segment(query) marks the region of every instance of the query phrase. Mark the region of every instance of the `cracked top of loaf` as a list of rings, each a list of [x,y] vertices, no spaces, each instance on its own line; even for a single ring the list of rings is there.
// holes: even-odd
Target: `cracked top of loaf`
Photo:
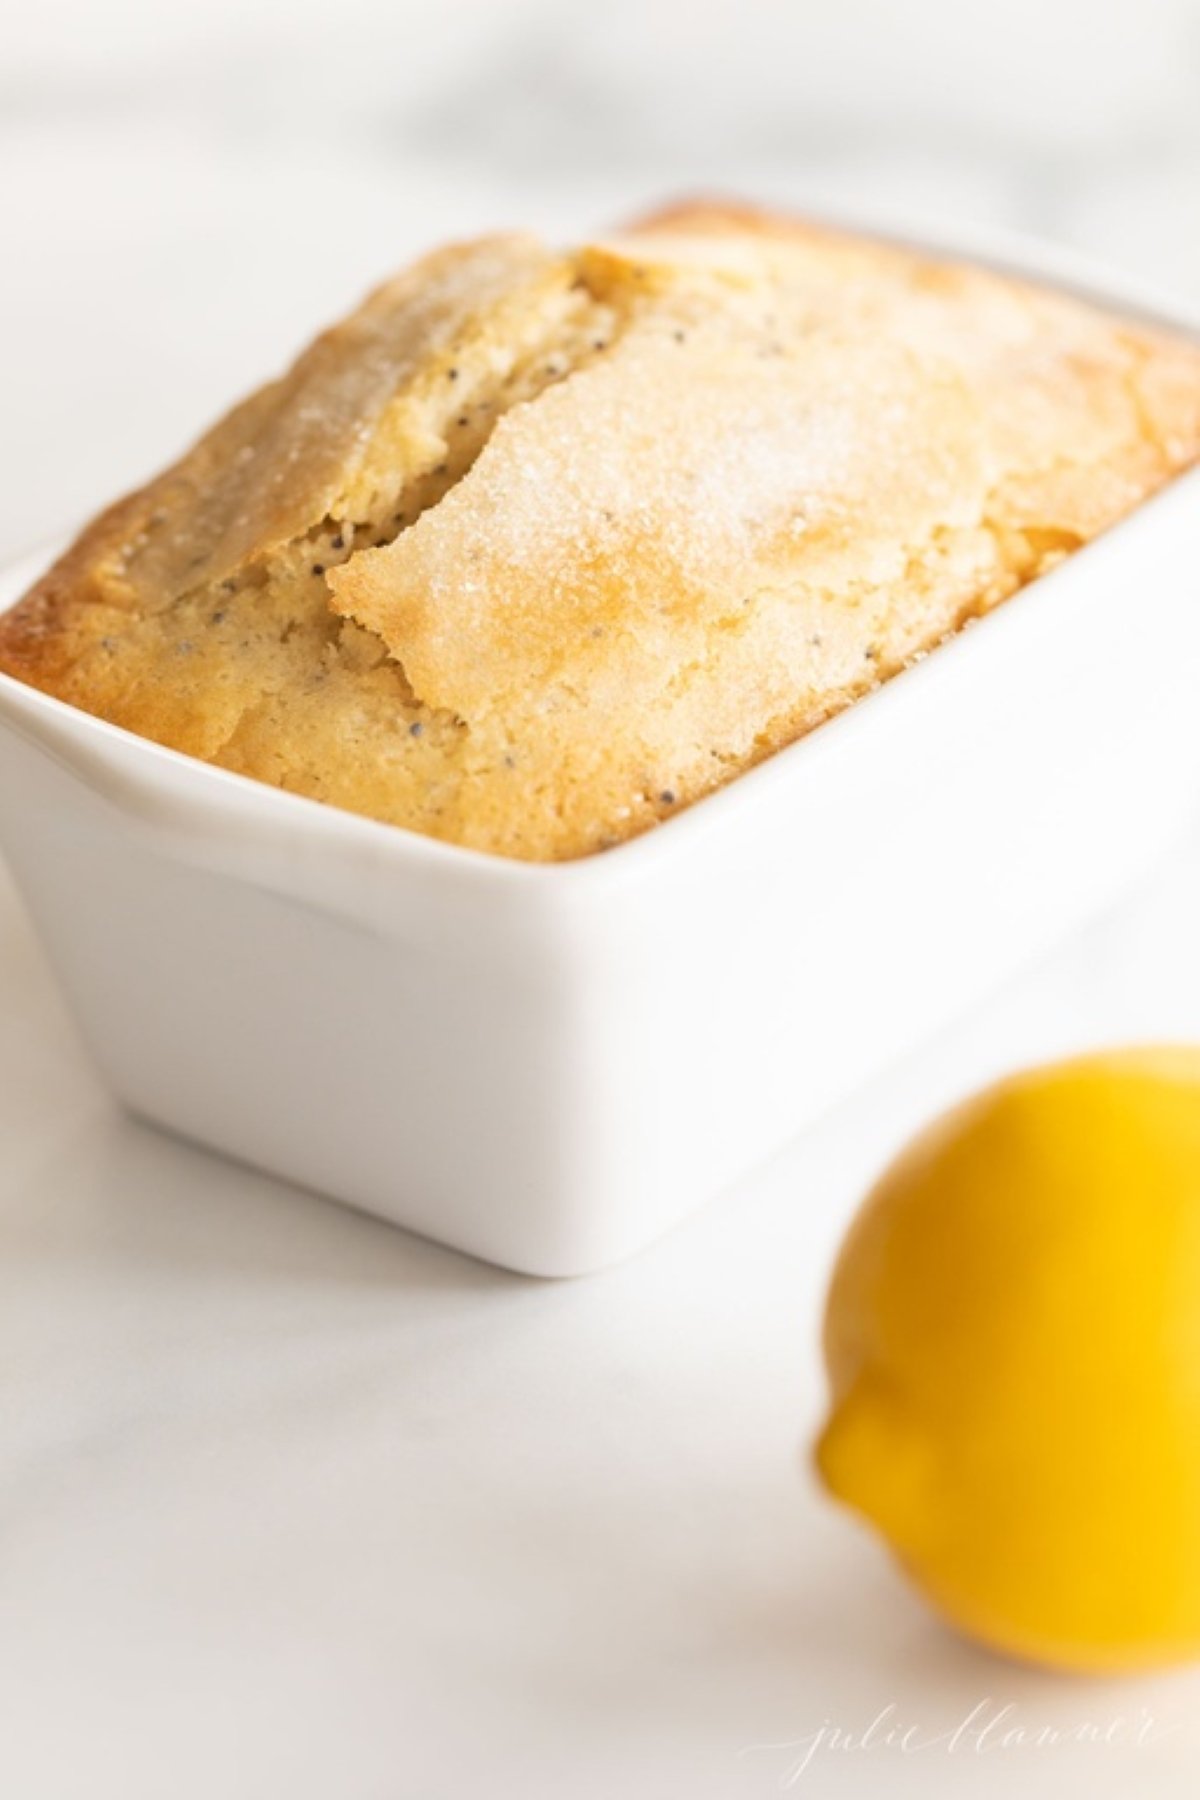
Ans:
[[[567,254],[516,234],[441,249],[387,284],[203,437],[175,466],[100,516],[0,625],[0,668],[109,721],[225,768],[396,825],[508,857],[556,861],[603,849],[645,830],[827,719],[1120,518],[1200,454],[1200,349],[1047,290],[885,245],[734,207],[687,206]]]

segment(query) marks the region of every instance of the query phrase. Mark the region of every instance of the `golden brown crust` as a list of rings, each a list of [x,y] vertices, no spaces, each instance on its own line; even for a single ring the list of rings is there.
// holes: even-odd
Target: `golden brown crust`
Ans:
[[[653,215],[625,234],[559,256],[518,235],[449,248],[388,283],[155,481],[101,516],[0,626],[0,668],[122,725],[244,773],[383,819],[502,854],[543,860],[579,855],[639,832],[809,729],[1113,522],[1200,454],[1200,351],[1027,284],[722,202],[698,202]]]

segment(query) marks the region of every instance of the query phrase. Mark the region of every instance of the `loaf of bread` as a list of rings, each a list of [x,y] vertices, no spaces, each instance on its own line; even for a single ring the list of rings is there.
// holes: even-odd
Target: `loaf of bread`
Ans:
[[[0,668],[133,732],[265,783],[461,845],[525,860],[564,860],[604,849],[655,825],[848,706],[1120,518],[1200,454],[1200,349],[1046,290],[885,245],[734,208],[690,206],[567,254],[513,234],[436,252],[379,290],[148,486],[106,511],[0,624]]]

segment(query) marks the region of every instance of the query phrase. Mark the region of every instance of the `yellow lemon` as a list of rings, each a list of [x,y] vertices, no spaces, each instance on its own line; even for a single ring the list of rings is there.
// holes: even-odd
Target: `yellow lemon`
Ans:
[[[882,1177],[853,1224],[838,1260],[827,1305],[825,1341],[833,1404],[815,1455],[826,1486],[880,1529],[927,1600],[960,1629],[1002,1652],[1079,1671],[1133,1669],[1200,1655],[1200,1049],[1163,1048],[1101,1054],[1018,1075],[964,1104],[920,1135]]]

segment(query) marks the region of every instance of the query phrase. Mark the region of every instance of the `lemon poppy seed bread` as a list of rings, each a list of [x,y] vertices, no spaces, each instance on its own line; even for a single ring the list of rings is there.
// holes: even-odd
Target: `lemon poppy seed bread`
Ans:
[[[513,234],[438,251],[387,285],[214,428],[175,466],[96,520],[0,626],[0,669],[134,732],[261,781],[458,844],[531,861],[576,858],[638,834],[818,725],[1113,523],[1200,455],[1200,349],[1049,291],[888,246],[731,208],[686,207],[568,254]]]

